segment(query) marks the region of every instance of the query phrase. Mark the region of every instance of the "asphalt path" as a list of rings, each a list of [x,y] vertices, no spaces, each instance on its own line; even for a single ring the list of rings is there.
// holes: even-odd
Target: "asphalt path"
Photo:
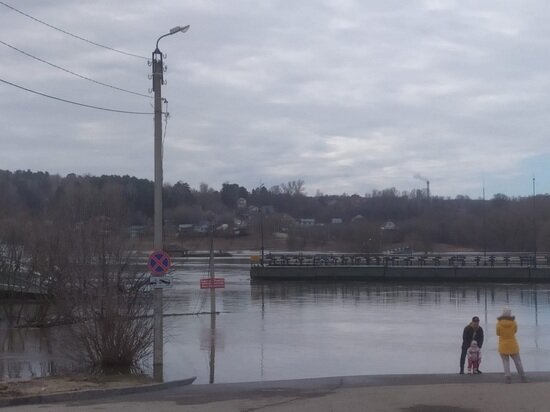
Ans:
[[[505,384],[502,373],[487,373],[479,375],[438,374],[426,375],[393,375],[338,377],[280,381],[203,385],[191,385],[130,395],[106,396],[94,399],[65,401],[8,407],[1,410],[8,412],[96,412],[100,411],[121,412],[171,412],[180,411],[201,412],[226,411],[231,412],[312,411],[418,412],[550,412],[550,373],[546,372],[528,373],[530,383],[520,383],[519,378],[514,375],[512,384]]]

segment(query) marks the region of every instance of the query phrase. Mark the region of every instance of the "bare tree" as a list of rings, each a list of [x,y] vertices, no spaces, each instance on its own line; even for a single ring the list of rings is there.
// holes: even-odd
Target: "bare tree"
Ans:
[[[148,281],[148,275],[140,271],[120,233],[110,229],[107,221],[100,222],[96,220],[80,226],[70,234],[71,239],[67,252],[70,258],[56,276],[54,292],[59,313],[72,320],[72,329],[76,342],[90,364],[100,370],[106,372],[117,370],[129,371],[150,354],[152,343],[152,320],[151,316],[152,302]]]
[[[300,196],[304,195],[305,189],[303,180],[299,179],[299,180],[290,181],[287,183],[281,183],[280,187],[283,193],[292,196]]]
[[[125,235],[109,217],[101,216],[90,219],[87,223],[35,222],[27,228],[27,237],[19,241],[16,236],[11,242],[0,242],[9,253],[0,258],[0,270],[15,279],[27,277],[33,281],[37,291],[34,301],[38,309],[27,321],[33,325],[46,326],[53,323],[68,323],[74,341],[67,345],[68,354],[77,354],[98,370],[105,371],[130,371],[149,355],[152,344],[152,301],[147,275],[141,271],[134,256],[128,251],[133,249],[127,244]],[[18,250],[22,251],[14,256],[14,252]],[[14,246],[6,249],[7,244]]]

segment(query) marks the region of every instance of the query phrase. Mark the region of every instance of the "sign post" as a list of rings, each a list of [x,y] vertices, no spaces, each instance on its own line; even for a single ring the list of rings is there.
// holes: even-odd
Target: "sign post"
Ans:
[[[171,261],[169,255],[161,249],[155,251],[149,256],[147,264],[151,274],[150,283],[154,288],[153,292],[154,308],[153,306],[154,317],[153,324],[154,334],[153,369],[154,379],[158,382],[163,382],[163,288],[168,286],[162,280],[169,279],[165,275],[169,270],[171,266]],[[160,241],[160,247],[162,247],[162,241]]]

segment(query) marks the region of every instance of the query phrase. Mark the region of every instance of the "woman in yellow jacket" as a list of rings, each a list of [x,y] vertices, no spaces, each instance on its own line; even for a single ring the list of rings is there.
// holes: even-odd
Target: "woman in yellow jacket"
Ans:
[[[510,361],[509,358],[512,358],[516,367],[517,371],[521,378],[522,382],[527,382],[519,353],[519,346],[515,337],[517,330],[517,324],[514,317],[511,313],[511,309],[505,308],[502,314],[498,319],[496,327],[496,333],[499,338],[499,342],[498,349],[503,362],[506,383],[511,383]]]

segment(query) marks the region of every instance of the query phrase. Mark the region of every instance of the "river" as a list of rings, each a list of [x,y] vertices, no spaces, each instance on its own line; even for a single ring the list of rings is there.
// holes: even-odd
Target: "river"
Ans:
[[[210,311],[210,291],[199,289],[199,279],[207,276],[208,262],[207,258],[190,258],[177,262],[173,277],[174,288],[165,291],[165,381],[197,376],[197,383],[271,380],[344,375],[430,373],[458,373],[462,329],[474,315],[479,316],[485,332],[481,369],[485,372],[502,371],[495,333],[496,320],[505,306],[511,307],[519,326],[518,337],[523,362],[527,371],[550,371],[550,284],[444,284],[410,283],[402,284],[351,282],[318,282],[250,283],[248,258],[238,255],[232,258],[216,258],[216,277],[225,277],[225,289],[216,289],[216,310],[220,312],[215,318],[215,330],[211,326],[211,315],[199,313]],[[0,318],[0,337],[3,341],[3,350],[0,354],[0,374],[4,380],[46,375],[57,372],[64,362],[61,348],[64,335],[63,328],[17,330],[8,330]]]

